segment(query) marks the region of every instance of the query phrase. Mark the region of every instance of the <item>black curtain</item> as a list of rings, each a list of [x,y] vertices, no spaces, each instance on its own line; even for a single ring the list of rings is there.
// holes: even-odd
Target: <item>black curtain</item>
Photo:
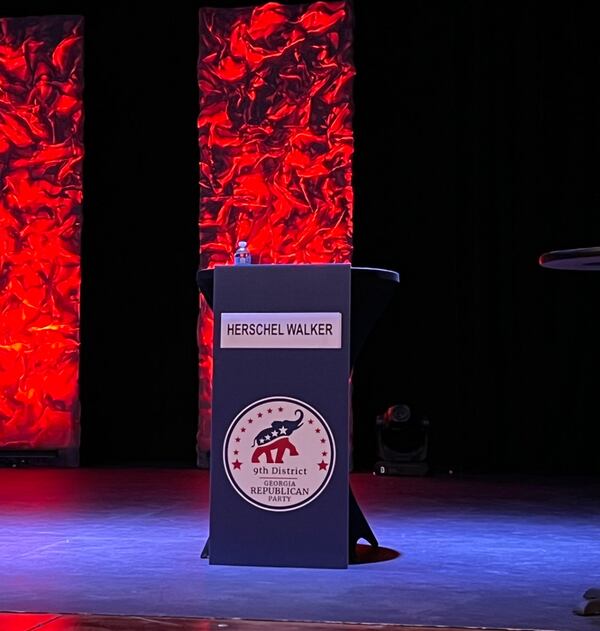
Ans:
[[[398,297],[362,358],[356,372],[357,429],[369,447],[361,464],[372,463],[374,417],[391,404],[405,401],[430,418],[432,426],[432,460],[438,469],[579,473],[600,471],[597,455],[600,407],[598,353],[600,338],[596,312],[600,287],[600,274],[542,270],[536,262],[541,253],[554,249],[600,245],[597,175],[598,163],[599,49],[594,8],[582,3],[401,3],[399,16],[392,20],[356,1],[356,193],[355,263],[397,268],[403,277]]]
[[[411,0],[393,5],[355,0],[355,251],[354,264],[395,269],[402,275],[398,294],[360,357],[353,379],[357,468],[370,468],[374,460],[375,415],[402,401],[432,420],[431,460],[435,470],[576,473],[600,472],[597,450],[600,408],[598,354],[600,335],[596,314],[600,274],[550,271],[539,268],[536,258],[546,250],[600,244],[598,190],[599,45],[593,3],[430,2]],[[86,144],[83,247],[81,399],[82,403],[82,455],[84,464],[194,462],[197,405],[196,316],[198,174],[196,61],[198,6],[125,2],[113,6],[46,3],[5,6],[1,14],[78,13],[86,17],[85,72]],[[251,3],[214,0],[210,5],[229,6]]]

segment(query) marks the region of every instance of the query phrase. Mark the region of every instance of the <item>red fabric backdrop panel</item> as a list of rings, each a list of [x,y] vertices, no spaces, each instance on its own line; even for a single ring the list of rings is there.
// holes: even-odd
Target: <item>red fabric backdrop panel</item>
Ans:
[[[83,155],[82,120],[82,18],[66,16],[0,19],[0,448],[71,448],[79,443],[78,378],[81,208],[82,200],[81,162]]]
[[[232,263],[236,242],[246,240],[255,263],[321,263],[350,262],[352,250],[352,80],[355,72],[352,60],[352,24],[348,2],[318,2],[293,6],[269,3],[259,7],[238,9],[206,8],[200,10],[200,49],[198,71],[200,94],[199,136],[200,148],[200,252],[202,268]],[[208,306],[202,303],[199,338],[201,373],[199,452],[207,452],[209,447],[212,347],[212,318]]]

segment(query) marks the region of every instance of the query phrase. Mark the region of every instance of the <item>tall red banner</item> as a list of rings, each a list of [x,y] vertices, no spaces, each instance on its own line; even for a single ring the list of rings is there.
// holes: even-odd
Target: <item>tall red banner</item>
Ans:
[[[77,447],[79,438],[78,383],[79,349],[80,242],[82,192],[83,124],[82,95],[82,18],[69,16],[0,19],[0,206],[0,449],[57,449]]]
[[[318,2],[307,5],[283,5],[272,2],[256,8],[228,9],[205,8],[200,10],[200,51],[198,67],[200,94],[199,136],[200,148],[200,256],[203,269],[232,262],[237,241],[247,240],[255,263],[319,263],[350,262],[352,250],[352,209],[353,201],[351,160],[353,149],[352,114],[352,24],[348,2]],[[212,359],[212,314],[202,299],[200,330],[200,400],[199,455],[209,451]]]

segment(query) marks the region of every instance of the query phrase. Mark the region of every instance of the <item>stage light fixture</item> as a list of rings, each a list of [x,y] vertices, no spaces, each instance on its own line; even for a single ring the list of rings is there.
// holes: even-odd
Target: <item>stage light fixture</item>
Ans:
[[[375,465],[375,472],[379,475],[409,475],[418,476],[427,474],[429,467],[427,461],[429,437],[429,419],[423,415],[414,414],[409,406],[405,404],[397,404],[389,407],[383,415],[377,416],[376,423],[377,451],[377,461]]]

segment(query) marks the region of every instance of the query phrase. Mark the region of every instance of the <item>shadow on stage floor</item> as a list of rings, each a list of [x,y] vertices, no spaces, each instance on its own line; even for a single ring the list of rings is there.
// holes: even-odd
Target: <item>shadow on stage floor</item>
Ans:
[[[573,610],[586,588],[600,582],[600,481],[587,479],[449,478],[389,478],[360,474],[352,475],[353,488],[384,549],[375,555],[361,547],[361,563],[344,570],[322,570],[210,566],[199,557],[208,531],[208,477],[206,471],[153,469],[92,469],[68,470],[0,469],[0,611],[82,613],[151,617],[162,616],[218,619],[232,631],[259,628],[243,620],[331,621],[455,627],[477,627],[579,631],[600,629],[600,619],[575,616]],[[41,621],[43,631],[83,630],[82,621],[52,615]],[[218,620],[194,620],[185,629],[213,629]],[[84,629],[135,629],[139,627],[104,626],[105,618]],[[25,631],[33,627],[22,626],[0,627],[0,631]],[[281,622],[274,628],[288,630]]]

